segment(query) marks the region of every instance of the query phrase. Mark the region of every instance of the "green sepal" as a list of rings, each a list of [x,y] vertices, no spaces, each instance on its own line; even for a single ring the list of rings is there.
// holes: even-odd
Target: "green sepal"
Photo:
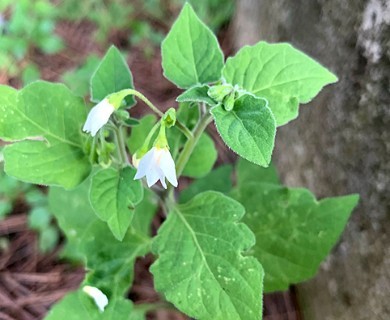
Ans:
[[[209,96],[213,99],[218,102],[222,102],[227,95],[231,94],[234,90],[233,86],[229,84],[224,84],[222,85],[217,85],[209,88],[208,93]]]
[[[165,113],[162,119],[167,129],[175,125],[176,121],[176,110],[173,108],[169,108]]]

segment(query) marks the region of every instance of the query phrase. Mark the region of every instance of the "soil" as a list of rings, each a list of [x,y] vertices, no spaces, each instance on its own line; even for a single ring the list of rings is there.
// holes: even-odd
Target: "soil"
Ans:
[[[67,292],[77,289],[83,279],[85,272],[81,266],[73,266],[59,259],[58,254],[61,250],[61,245],[48,255],[43,255],[39,253],[36,234],[27,228],[27,217],[25,208],[21,205],[16,207],[12,215],[0,222],[0,240],[6,241],[0,243],[0,320],[27,320],[42,319],[52,304],[61,299]],[[64,40],[67,48],[59,54],[47,56],[36,50],[31,50],[29,58],[39,66],[44,80],[57,81],[64,72],[80,65],[89,54],[96,53],[103,56],[106,46],[97,44],[92,35],[95,29],[94,25],[86,21],[76,22],[63,21],[59,23],[56,31]],[[129,52],[127,59],[134,77],[135,87],[163,110],[175,105],[175,97],[181,92],[162,76],[161,59],[158,48],[150,58],[146,58],[141,48],[130,47],[127,41],[127,35],[120,31],[111,33],[108,41]],[[264,295],[264,320],[296,320],[300,318],[293,289],[288,292]],[[135,271],[135,281],[129,296],[136,303],[155,302],[160,299],[158,294],[154,291],[152,277],[148,270],[153,260],[153,256],[149,255],[137,261]],[[234,162],[235,157],[222,142],[214,128],[210,128],[209,132],[215,139],[219,154],[218,163]],[[178,312],[162,310],[153,314],[148,314],[148,319],[169,320],[189,319]],[[232,48],[229,42],[229,28],[225,28],[220,34],[220,40],[226,54],[231,54]],[[21,84],[19,79],[9,77],[4,71],[0,76],[0,83],[10,85],[18,88]],[[147,109],[141,102],[132,111],[132,116],[142,115]]]

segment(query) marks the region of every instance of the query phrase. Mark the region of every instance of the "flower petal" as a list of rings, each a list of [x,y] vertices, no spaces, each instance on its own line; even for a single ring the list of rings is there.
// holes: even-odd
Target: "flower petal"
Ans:
[[[84,286],[83,289],[83,291],[93,299],[100,312],[103,312],[108,303],[108,299],[106,295],[99,289],[95,287],[89,286]]]
[[[165,176],[161,170],[161,174],[160,181],[164,189],[167,189],[167,185],[165,180]]]
[[[150,187],[156,183],[159,179],[164,179],[164,176],[163,176],[161,171],[156,167],[152,167],[154,168],[150,168],[150,169],[146,174],[147,183],[148,187]]]
[[[92,136],[95,136],[98,131],[107,123],[111,115],[115,110],[114,106],[109,103],[107,99],[104,99],[94,107],[90,111],[86,121],[83,128],[83,131],[90,132]]]
[[[143,156],[139,162],[136,175],[135,174],[134,180],[139,179],[140,179],[145,176],[146,176],[151,167],[154,165],[155,153],[155,148],[152,148]]]
[[[160,167],[169,182],[175,187],[177,187],[178,183],[177,181],[175,164],[173,159],[168,149],[166,149],[166,150],[161,157],[160,163]]]

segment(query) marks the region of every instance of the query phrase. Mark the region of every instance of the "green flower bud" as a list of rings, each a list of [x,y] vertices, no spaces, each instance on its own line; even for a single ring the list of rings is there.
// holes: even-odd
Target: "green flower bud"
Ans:
[[[169,128],[175,125],[176,121],[176,110],[173,108],[169,108],[165,113],[162,119],[163,124],[164,122],[165,127]]]
[[[223,85],[219,85],[211,87],[208,91],[208,95],[213,99],[218,102],[222,102],[226,96],[233,92],[234,90],[233,86],[229,84],[225,84]]]

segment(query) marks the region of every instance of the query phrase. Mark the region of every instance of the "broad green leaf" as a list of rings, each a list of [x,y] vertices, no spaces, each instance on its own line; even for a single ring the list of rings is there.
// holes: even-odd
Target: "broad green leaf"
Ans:
[[[43,230],[47,228],[50,224],[51,219],[52,217],[50,213],[47,208],[43,207],[37,207],[32,209],[29,213],[28,218],[28,227],[34,230]]]
[[[88,200],[90,185],[90,179],[88,179],[75,189],[65,191],[64,189],[57,187],[50,187],[48,196],[50,212],[55,216],[60,228],[65,235],[66,243],[62,253],[62,257],[76,261],[81,261],[85,259],[85,255],[80,246],[83,235],[90,225],[95,221],[99,221],[103,224],[96,216]],[[107,229],[113,239],[111,232]]]
[[[151,224],[154,217],[157,212],[158,206],[158,199],[154,193],[148,188],[144,188],[144,197],[142,201],[136,206],[135,211],[134,217],[131,223],[131,227],[139,233],[147,237],[151,236]]]
[[[111,46],[91,78],[91,100],[96,103],[104,99],[108,95],[124,89],[134,88],[132,74],[127,64],[119,50],[115,46]],[[129,96],[125,99],[128,107],[134,105],[135,101],[133,96]]]
[[[210,87],[208,85],[204,85],[202,86],[198,86],[192,87],[184,92],[180,95],[177,97],[176,101],[181,102],[189,102],[206,103],[207,105],[214,106],[218,103],[208,96],[208,91]]]
[[[89,197],[92,207],[99,218],[107,223],[114,236],[119,240],[122,240],[128,229],[133,218],[135,210],[135,206],[143,199],[143,188],[140,180],[134,180],[136,170],[127,167],[119,170],[111,168],[101,170],[92,176],[92,182]]]
[[[66,236],[67,244],[63,256],[79,261],[84,260],[89,271],[87,278],[87,283],[100,289],[110,296],[120,296],[124,294],[131,285],[133,277],[134,265],[136,258],[145,254],[149,251],[150,239],[133,228],[127,232],[123,240],[119,242],[112,234],[105,223],[96,216],[88,200],[88,195],[90,187],[90,178],[88,180],[76,188],[70,191],[66,191],[61,188],[54,187],[50,188],[49,195],[49,203],[51,211],[57,219],[59,226]]]
[[[219,46],[217,39],[210,29],[202,22],[201,22],[191,7],[187,2],[184,6],[179,16],[162,44],[162,63],[165,77],[181,88],[189,88],[196,85],[210,83],[220,79],[223,66],[223,54]]]
[[[262,268],[258,261],[252,257],[245,257],[241,254],[254,244],[254,236],[246,225],[238,222],[244,214],[244,208],[237,202],[217,192],[209,191],[195,197],[188,203],[174,207],[169,214],[167,219],[159,230],[152,247],[153,251],[158,257],[156,261],[151,267],[155,282],[155,288],[179,309],[191,317],[201,320],[206,319],[220,320],[225,319],[240,319],[244,320],[261,319],[262,315],[262,283],[263,273]]]
[[[214,144],[213,140],[205,133],[203,133],[200,138],[191,155],[183,171],[182,175],[185,176],[195,178],[200,178],[204,176],[209,173],[213,166],[217,158],[217,151]]]
[[[241,187],[234,194],[236,199],[245,206],[246,214],[243,220],[252,230],[256,237],[256,244],[250,252],[262,263],[265,273],[264,284],[266,292],[286,290],[292,284],[298,283],[309,279],[315,275],[321,263],[326,257],[339,238],[353,209],[357,204],[358,196],[354,195],[324,199],[318,202],[308,190],[302,189],[291,189],[275,185],[256,183],[252,183]]]
[[[269,183],[279,185],[280,183],[278,175],[275,166],[271,163],[269,167],[265,168],[258,166],[244,159],[240,158],[238,162],[236,167],[237,173],[237,184],[239,187],[249,183],[255,182],[260,183]]]
[[[180,203],[185,203],[198,194],[205,191],[217,191],[223,193],[227,193],[231,190],[232,186],[232,182],[231,177],[233,169],[232,165],[222,165],[209,173],[204,177],[194,181],[185,189],[181,191],[180,196]]]
[[[83,100],[75,96],[64,86],[60,84],[55,84],[39,81],[27,86],[16,95],[16,91],[3,88],[0,89],[0,97],[4,92],[4,97],[0,101],[0,135],[3,140],[11,141],[24,140],[5,147],[4,151],[5,167],[6,173],[20,180],[37,184],[52,185],[58,185],[68,188],[73,188],[82,182],[90,173],[91,167],[88,158],[84,153],[83,140],[81,128],[86,118],[86,111]]]
[[[86,279],[85,283],[99,288],[111,296],[122,296],[128,291],[132,284],[134,275],[134,264],[136,259],[148,253],[150,249],[150,239],[132,230],[126,233],[122,241],[119,241],[111,235],[105,224],[99,221],[95,221],[83,235],[81,243],[81,248],[85,255],[89,272]]]
[[[60,301],[53,306],[45,318],[45,320],[65,320],[63,319],[72,320],[114,320],[118,319],[129,320],[141,320],[146,318],[144,317],[140,317],[135,310],[131,301],[123,298],[115,298],[109,301],[109,303],[103,313],[99,311],[94,301],[85,293],[80,288],[79,290],[68,294]]]
[[[265,100],[246,94],[236,100],[232,111],[227,111],[220,105],[210,109],[214,118],[217,129],[225,143],[235,152],[242,157],[256,164],[266,167],[269,165],[274,145],[274,141],[276,132],[276,127],[275,120],[270,109],[268,108]]]
[[[39,249],[42,253],[46,253],[53,250],[57,245],[59,240],[59,235],[60,237],[58,230],[53,226],[48,226],[47,228],[40,231],[39,234]]]
[[[100,58],[94,54],[88,56],[83,64],[76,69],[70,70],[64,73],[61,77],[61,81],[71,89],[74,94],[84,97],[84,96],[88,95],[90,88],[90,79],[92,75],[95,71],[100,62]]]
[[[140,124],[136,125],[137,126],[132,127],[130,136],[128,140],[127,141],[127,145],[130,152],[130,153],[134,154],[143,144],[147,136],[153,127],[157,120],[156,116],[150,114],[143,117],[139,120]]]
[[[226,81],[232,85],[236,85],[260,97],[266,98],[279,126],[283,125],[297,117],[300,103],[307,103],[313,99],[325,85],[336,82],[337,77],[310,57],[288,44],[283,43],[279,44],[271,44],[264,42],[260,42],[253,46],[246,46],[239,51],[236,56],[227,59],[226,64],[223,70],[223,76]]]

